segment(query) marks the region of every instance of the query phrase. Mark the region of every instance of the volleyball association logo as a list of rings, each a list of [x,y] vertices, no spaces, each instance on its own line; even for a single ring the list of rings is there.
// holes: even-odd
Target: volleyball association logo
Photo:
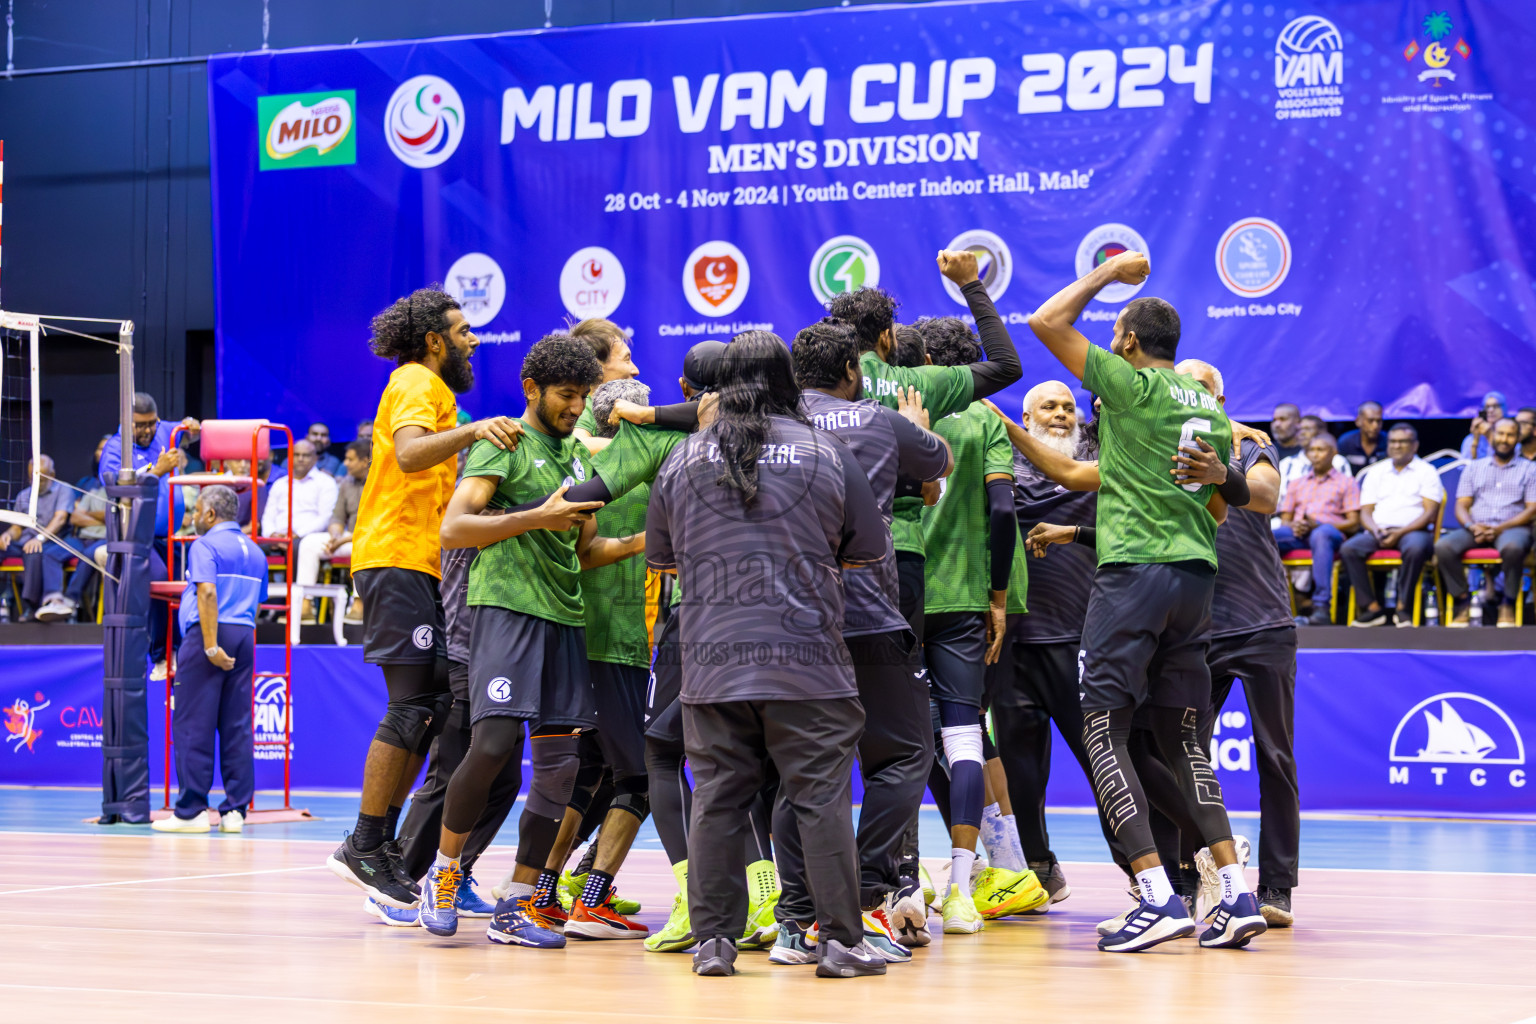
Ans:
[[[810,285],[819,303],[825,305],[838,295],[856,291],[861,288],[878,286],[880,278],[880,266],[878,257],[871,245],[857,236],[839,235],[824,242],[813,256],[810,267]]]
[[[419,75],[402,84],[392,96],[386,108],[385,131],[388,144],[397,157],[408,166],[423,169],[439,166],[456,151],[464,133],[464,108],[461,98],[453,86],[439,76]]]

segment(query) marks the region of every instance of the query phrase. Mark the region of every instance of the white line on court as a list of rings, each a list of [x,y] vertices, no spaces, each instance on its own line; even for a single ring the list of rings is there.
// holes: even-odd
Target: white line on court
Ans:
[[[91,883],[86,883],[4,891],[0,891],[0,899],[7,896],[88,888],[125,886],[218,878],[240,877],[324,870],[326,865],[320,864],[309,866],[222,873],[200,874],[142,879],[136,879]]]

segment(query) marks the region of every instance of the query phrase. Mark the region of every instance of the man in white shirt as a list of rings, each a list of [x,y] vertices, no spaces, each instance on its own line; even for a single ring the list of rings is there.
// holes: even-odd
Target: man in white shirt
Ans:
[[[1378,600],[1368,560],[1375,550],[1397,550],[1402,561],[1397,584],[1397,626],[1411,626],[1414,587],[1433,552],[1433,527],[1445,496],[1437,471],[1417,455],[1419,444],[1416,430],[1408,424],[1396,424],[1388,433],[1386,461],[1378,462],[1361,475],[1361,531],[1342,545],[1339,553],[1356,594],[1357,615],[1351,625],[1363,627],[1386,625],[1387,613]]]
[[[301,440],[294,445],[292,490],[293,506],[292,525],[294,542],[312,534],[327,532],[338,496],[338,485],[334,478],[315,470],[317,455],[314,445],[307,440]],[[288,533],[288,511],[289,489],[287,480],[279,480],[270,485],[266,508],[261,517],[261,530],[264,537],[285,537]]]

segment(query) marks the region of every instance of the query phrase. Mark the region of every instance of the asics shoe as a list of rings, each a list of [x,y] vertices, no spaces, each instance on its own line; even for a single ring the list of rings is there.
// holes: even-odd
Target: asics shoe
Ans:
[[[1289,928],[1295,923],[1291,905],[1291,889],[1261,886],[1257,895],[1260,912],[1270,927],[1277,928]]]
[[[1195,854],[1195,864],[1200,876],[1200,889],[1195,906],[1195,920],[1205,921],[1222,901],[1222,885],[1217,867],[1209,848],[1203,848]],[[1251,846],[1247,838],[1240,835],[1233,835],[1239,865],[1245,869],[1251,854]]]
[[[803,965],[816,963],[818,958],[817,926],[814,922],[808,926],[794,921],[786,921],[781,923],[774,945],[768,957],[770,963],[784,965]]]
[[[451,936],[457,932],[457,900],[460,887],[464,880],[463,872],[456,865],[437,865],[428,874],[421,898],[420,918],[422,927],[434,935]]]
[[[1195,924],[1188,914],[1184,904],[1177,896],[1170,896],[1163,905],[1157,907],[1142,901],[1129,912],[1118,930],[1102,937],[1098,943],[1099,950],[1113,952],[1134,952],[1146,949],[1163,942],[1187,936],[1194,932]]]
[[[649,933],[646,926],[616,911],[610,901],[595,907],[589,907],[578,897],[563,930],[566,935],[590,940],[613,939],[645,939]]]
[[[1268,926],[1252,893],[1245,891],[1237,894],[1232,902],[1218,904],[1213,913],[1211,925],[1200,937],[1201,946],[1209,948],[1242,948],[1253,938],[1265,932]]]
[[[984,921],[976,906],[972,897],[961,892],[957,885],[951,885],[942,905],[943,931],[947,934],[975,934],[984,928]]]
[[[816,976],[828,978],[847,978],[880,975],[887,973],[887,962],[881,954],[871,947],[867,941],[861,941],[851,948],[836,940],[829,939],[819,950]]]
[[[662,929],[646,938],[644,944],[647,951],[656,952],[683,952],[695,945],[695,939],[692,931],[686,897],[680,893],[675,898],[671,914]]]
[[[484,900],[473,888],[474,877],[466,874],[461,881],[456,896],[456,908],[458,916],[470,918],[488,918],[494,913],[495,905]]]
[[[915,878],[904,877],[900,888],[888,896],[887,922],[894,928],[897,941],[908,947],[927,946],[932,940],[927,924],[928,906],[924,900],[920,884]]]
[[[378,903],[370,897],[365,897],[364,910],[389,927],[414,928],[419,926],[419,909],[400,909]]]
[[[911,951],[897,942],[896,937],[885,918],[885,908],[883,904],[872,911],[862,912],[863,934],[860,946],[869,947],[888,963],[904,963],[910,961],[912,957]]]
[[[400,909],[412,909],[420,903],[420,895],[406,887],[395,874],[382,847],[366,854],[355,850],[350,835],[327,859],[327,867],[336,876],[357,886],[379,903]]]
[[[728,938],[715,938],[705,942],[695,954],[693,964],[693,971],[700,976],[729,976],[735,973],[734,965],[737,955],[737,948]]]
[[[566,946],[566,940],[563,935],[544,926],[541,916],[532,905],[531,897],[524,897],[499,900],[487,931],[488,939],[497,943],[535,948],[556,949]]]
[[[1032,870],[1012,871],[993,867],[984,872],[979,885],[973,892],[973,900],[983,919],[990,920],[1036,909],[1049,904],[1049,896]]]

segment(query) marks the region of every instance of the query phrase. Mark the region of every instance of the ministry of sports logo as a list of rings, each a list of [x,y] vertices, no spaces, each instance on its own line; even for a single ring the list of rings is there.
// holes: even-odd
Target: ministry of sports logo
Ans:
[[[1081,278],[1106,261],[1124,251],[1138,251],[1151,258],[1145,239],[1131,227],[1117,222],[1097,226],[1086,234],[1078,246],[1075,259],[1076,276]],[[1099,291],[1094,299],[1107,303],[1120,303],[1129,300],[1139,292],[1145,283],[1133,285],[1115,281]]]
[[[1402,55],[1410,64],[1421,55],[1426,69],[1418,73],[1417,80],[1422,83],[1429,81],[1436,88],[1442,88],[1444,81],[1455,81],[1457,75],[1448,66],[1453,52],[1464,61],[1470,60],[1472,51],[1464,37],[1458,37],[1454,46],[1447,48],[1445,43],[1454,33],[1454,25],[1447,11],[1428,14],[1421,23],[1422,35],[1429,40],[1421,49],[1418,39],[1411,40]]]
[[[963,250],[972,252],[977,258],[979,276],[993,302],[1000,299],[1010,283],[1014,262],[1008,245],[996,234],[985,230],[977,229],[964,232],[952,239],[945,248],[956,251]],[[942,282],[951,299],[963,306],[967,304],[961,289],[946,277]]]
[[[872,246],[858,236],[840,235],[825,241],[815,253],[810,264],[810,285],[820,304],[825,305],[838,295],[878,285],[880,276],[879,259]]]
[[[459,146],[464,130],[464,106],[456,89],[441,77],[419,74],[398,87],[386,107],[385,132],[389,147],[402,162],[419,169],[435,167],[449,158]]]
[[[688,303],[696,312],[709,317],[722,317],[731,314],[743,303],[750,286],[750,267],[742,251],[731,243],[721,240],[714,240],[703,244],[694,249],[685,262],[682,277],[683,290]]]
[[[1276,290],[1285,280],[1291,267],[1292,253],[1289,241],[1283,230],[1275,222],[1259,217],[1249,217],[1234,223],[1223,234],[1217,245],[1215,258],[1217,271],[1224,285],[1236,295],[1251,298],[1263,297]]]
[[[509,678],[502,676],[498,676],[489,681],[487,688],[487,696],[493,701],[499,703],[505,703],[511,699],[512,687]]]
[[[590,246],[576,250],[566,261],[558,281],[562,303],[570,314],[578,319],[607,318],[614,313],[624,298],[626,287],[626,277],[624,267],[614,253],[600,246]]]
[[[258,97],[258,128],[263,142],[259,165],[261,170],[347,165],[356,164],[356,137],[353,129],[355,93],[352,89],[328,92],[267,96]]]
[[[1306,15],[1290,21],[1278,35],[1275,46],[1275,84],[1278,94],[1275,106],[1275,117],[1279,120],[1342,116],[1343,38],[1336,25],[1327,19],[1316,15]]]
[[[1483,787],[1495,778],[1517,788],[1526,784],[1526,755],[1522,736],[1510,716],[1490,700],[1473,693],[1445,691],[1420,701],[1403,716],[1393,733],[1389,749],[1389,760],[1400,767],[1390,767],[1389,783],[1410,783],[1410,765],[1425,764],[1436,785],[1443,785],[1447,773],[1467,765],[1466,778],[1474,786]]]
[[[475,252],[460,257],[449,268],[444,284],[445,290],[458,301],[465,319],[472,327],[480,327],[493,321],[504,304],[506,286],[504,274],[495,260],[487,254]]]
[[[412,632],[412,642],[418,649],[425,650],[432,648],[434,644],[434,636],[433,627],[426,625],[420,625]]]

